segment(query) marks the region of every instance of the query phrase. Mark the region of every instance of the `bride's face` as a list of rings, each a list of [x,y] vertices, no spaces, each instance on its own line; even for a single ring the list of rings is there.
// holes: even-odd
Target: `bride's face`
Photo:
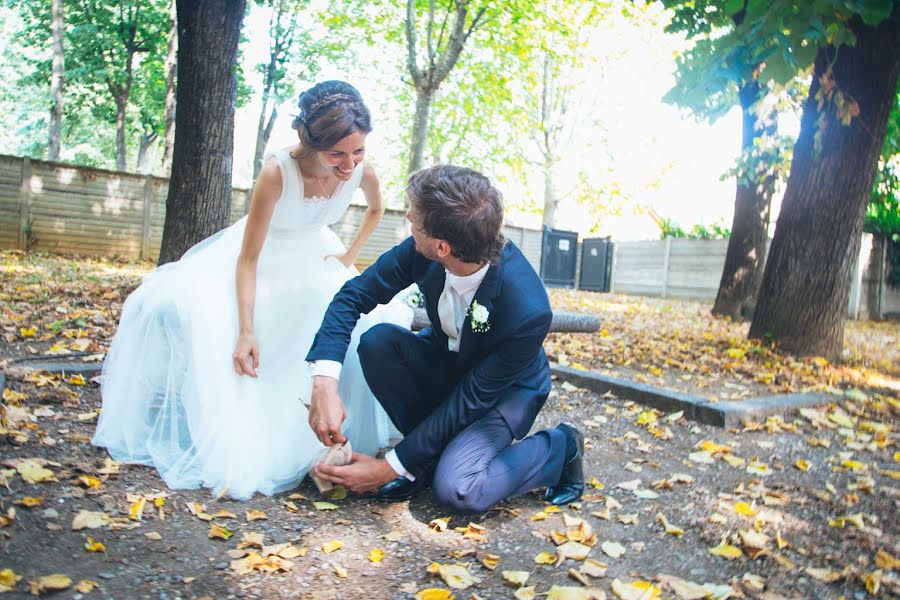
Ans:
[[[365,157],[365,144],[366,134],[361,131],[357,131],[345,137],[328,150],[317,152],[320,163],[338,179],[342,181],[349,180],[355,168]]]

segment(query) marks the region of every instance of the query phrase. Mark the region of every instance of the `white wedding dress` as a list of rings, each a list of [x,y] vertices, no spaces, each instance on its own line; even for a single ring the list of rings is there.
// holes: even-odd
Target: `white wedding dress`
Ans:
[[[328,198],[304,198],[301,174],[287,150],[275,151],[284,182],[258,263],[254,322],[260,353],[258,379],[235,374],[231,357],[238,335],[235,269],[247,217],[194,246],[181,260],[154,269],[125,302],[119,326],[102,369],[102,409],[93,443],[107,448],[115,460],[154,466],[170,488],[211,487],[215,493],[246,500],[256,492],[270,494],[289,489],[299,483],[323,448],[308,425],[307,409],[301,401],[308,401],[312,383],[305,357],[330,301],[345,281],[359,273],[327,255],[344,253],[345,247],[328,225],[336,223],[347,209],[362,177],[362,166]],[[364,316],[356,327],[338,386],[348,414],[342,429],[356,451],[372,455],[385,446],[395,429],[364,381],[356,350],[359,334],[380,321],[410,327],[413,310],[396,299]]]

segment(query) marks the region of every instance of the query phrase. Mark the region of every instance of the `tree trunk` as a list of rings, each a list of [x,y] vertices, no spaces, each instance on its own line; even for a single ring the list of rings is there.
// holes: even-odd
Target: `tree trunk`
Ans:
[[[135,168],[135,172],[142,174],[148,174],[147,155],[149,149],[159,136],[159,134],[155,132],[151,132],[149,133],[143,133],[140,140],[139,150]]]
[[[177,0],[178,40],[177,104],[176,127],[172,167],[159,265],[176,260],[191,246],[226,226],[230,212],[234,123],[234,104],[236,89],[235,65],[242,21],[245,8],[245,0]]]
[[[758,183],[754,172],[745,175],[749,182],[738,180],[736,190],[734,216],[722,275],[712,313],[721,316],[727,316],[736,322],[752,318],[758,290],[761,283],[765,262],[767,232],[769,223],[771,202],[774,191],[774,177],[769,177]],[[742,150],[745,154],[752,149],[755,140],[766,135],[774,135],[775,126],[774,121],[767,126],[759,126],[757,113],[750,108],[761,96],[761,89],[755,81],[741,87],[739,94],[743,117]]]
[[[175,89],[176,77],[178,36],[177,29],[177,20],[173,2],[170,32],[168,41],[167,56],[165,63],[166,81],[166,90],[164,120],[165,126],[165,136],[164,140],[165,146],[162,161],[162,177],[170,176],[172,161],[172,152],[175,134],[175,118],[176,104]]]
[[[118,171],[127,171],[126,152],[126,125],[128,97],[125,95],[120,95],[115,98],[116,108],[116,163]]]
[[[543,225],[551,227],[555,227],[555,214],[557,206],[557,199],[554,192],[553,173],[553,163],[548,157],[544,166],[544,182],[545,186],[544,193]]]
[[[254,165],[253,182],[257,178],[262,167],[264,152],[271,135],[272,130],[277,117],[277,106],[273,106],[269,115],[268,120],[265,120],[265,111],[261,111],[254,158]]]
[[[51,84],[51,98],[53,106],[50,117],[48,156],[49,161],[58,161],[60,152],[62,124],[64,73],[64,47],[63,43],[64,31],[63,0],[52,0],[52,34],[53,50]]]
[[[409,175],[423,168],[423,160],[425,144],[427,136],[430,106],[433,99],[433,90],[425,88],[417,88],[416,106],[412,132],[410,161],[407,174]]]
[[[815,60],[815,73],[803,114],[786,190],[750,331],[750,338],[771,338],[785,351],[798,355],[819,355],[833,361],[840,358],[843,345],[844,319],[847,311],[851,274],[858,252],[863,224],[900,72],[900,10],[895,8],[894,15],[875,28],[864,25],[857,16],[848,23],[858,38],[855,46],[842,46],[838,52],[829,46],[820,50]],[[847,103],[858,101],[859,115],[846,127],[836,113],[836,97],[840,92]],[[829,88],[819,78],[828,75],[828,64],[832,64],[834,95],[818,113],[816,94]]]

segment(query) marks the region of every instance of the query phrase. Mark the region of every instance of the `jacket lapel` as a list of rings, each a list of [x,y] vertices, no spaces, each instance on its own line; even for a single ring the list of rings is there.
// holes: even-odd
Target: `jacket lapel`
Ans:
[[[480,336],[484,336],[486,332],[473,332],[470,313],[472,305],[476,302],[488,310],[488,324],[492,322],[494,318],[492,312],[494,299],[498,296],[501,290],[503,265],[503,254],[497,263],[490,266],[474,296],[464,321],[460,340],[459,359],[463,360],[473,348],[477,346],[476,342]]]
[[[439,264],[434,261],[428,269],[420,284],[420,288],[425,298],[425,306],[431,325],[433,331],[439,336],[443,338],[445,347],[447,338],[440,324],[437,307],[438,302],[446,281],[446,270]]]

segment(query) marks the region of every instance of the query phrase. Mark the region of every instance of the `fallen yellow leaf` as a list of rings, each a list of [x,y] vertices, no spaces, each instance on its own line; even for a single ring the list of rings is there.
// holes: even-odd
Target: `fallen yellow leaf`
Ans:
[[[76,374],[70,376],[67,381],[69,383],[73,385],[79,385],[77,386],[85,385],[86,381],[84,377],[80,374]]]
[[[27,395],[23,393],[14,391],[13,389],[5,388],[2,393],[2,397],[3,401],[9,404],[16,404],[27,399]]]
[[[267,520],[268,518],[266,513],[262,511],[254,509],[250,509],[245,512],[247,522],[259,520]]]
[[[99,489],[102,483],[100,479],[96,477],[88,475],[83,475],[78,477],[78,481],[88,489]]]
[[[728,560],[733,560],[741,557],[743,553],[741,549],[732,545],[727,544],[723,541],[717,546],[712,548],[708,548],[708,551],[712,554],[723,557]]]
[[[136,501],[131,505],[128,518],[132,520],[138,521],[142,520],[143,513],[146,503],[146,497],[142,496]]]
[[[734,511],[738,514],[749,517],[754,517],[758,514],[758,509],[749,504],[745,502],[737,502],[734,506]]]
[[[580,560],[584,560],[587,556],[591,549],[590,547],[575,541],[568,541],[557,548],[557,556],[560,563],[568,559]]]
[[[481,559],[481,564],[486,568],[490,570],[495,570],[501,561],[501,557],[493,554],[485,554]]]
[[[343,542],[336,540],[324,543],[321,548],[323,553],[329,554],[334,552],[338,550],[344,546]]]
[[[385,551],[380,549],[374,549],[370,551],[369,558],[370,562],[375,563],[380,563],[383,559],[385,555]]]
[[[18,581],[19,581],[23,578],[17,574],[11,569],[7,568],[0,571],[0,593],[3,593],[13,591]]]
[[[879,569],[892,570],[900,570],[900,560],[881,548],[876,555],[876,565]]]
[[[415,595],[415,600],[454,600],[455,597],[451,591],[441,588],[427,588],[417,592]]]
[[[98,584],[94,581],[90,580],[80,580],[78,584],[74,587],[75,591],[81,594],[87,594],[94,590]]]
[[[503,571],[502,576],[504,580],[515,585],[520,586],[524,585],[527,581],[530,575],[529,571]]]
[[[626,551],[624,547],[619,542],[604,541],[601,545],[601,549],[604,553],[613,558],[618,558],[623,555],[624,555]]]
[[[844,460],[841,464],[852,471],[861,471],[868,470],[868,465],[859,461],[853,460]]]
[[[859,575],[864,583],[869,594],[873,595],[877,595],[880,589],[881,578],[883,574],[881,570],[877,570],[870,573],[866,573]]]
[[[43,497],[25,497],[14,501],[14,504],[22,506],[29,508],[43,504]]]
[[[808,472],[810,468],[810,464],[807,460],[800,458],[802,459],[798,459],[794,462],[794,466],[798,469],[804,472]]]
[[[339,506],[329,502],[319,501],[312,503],[316,509],[321,511],[338,510]]]
[[[68,576],[60,574],[54,574],[41,577],[36,580],[29,582],[31,595],[39,595],[49,591],[59,591],[67,589],[71,586],[72,581]]]
[[[101,512],[81,510],[74,518],[71,526],[73,530],[90,529],[96,529],[105,526],[109,524],[109,518],[105,513]]]
[[[471,574],[464,565],[454,564],[443,564],[433,563],[428,567],[428,572],[440,576],[449,587],[456,589],[466,589],[475,584],[480,582],[480,579]]]
[[[88,536],[86,539],[85,548],[88,552],[98,552],[105,553],[106,551],[105,545],[101,543]]]
[[[452,517],[448,517],[444,518],[436,518],[429,522],[429,527],[433,530],[440,532],[443,532],[447,530],[450,521]]]
[[[557,556],[548,552],[541,552],[534,557],[534,562],[538,564],[548,564],[552,565],[556,563],[557,559]]]
[[[33,484],[50,481],[54,482],[58,481],[54,473],[50,470],[40,465],[36,460],[22,460],[17,464],[16,469],[22,478],[28,483]]]
[[[601,590],[594,588],[577,587],[553,585],[547,593],[546,600],[605,600],[606,596]]]
[[[665,533],[673,535],[677,537],[681,537],[685,531],[681,528],[673,525],[669,523],[665,516],[661,513],[657,513],[656,519],[659,523],[663,525]]]
[[[235,532],[221,525],[213,523],[210,526],[208,533],[208,538],[213,539],[218,539],[227,540],[233,536],[234,533]]]

